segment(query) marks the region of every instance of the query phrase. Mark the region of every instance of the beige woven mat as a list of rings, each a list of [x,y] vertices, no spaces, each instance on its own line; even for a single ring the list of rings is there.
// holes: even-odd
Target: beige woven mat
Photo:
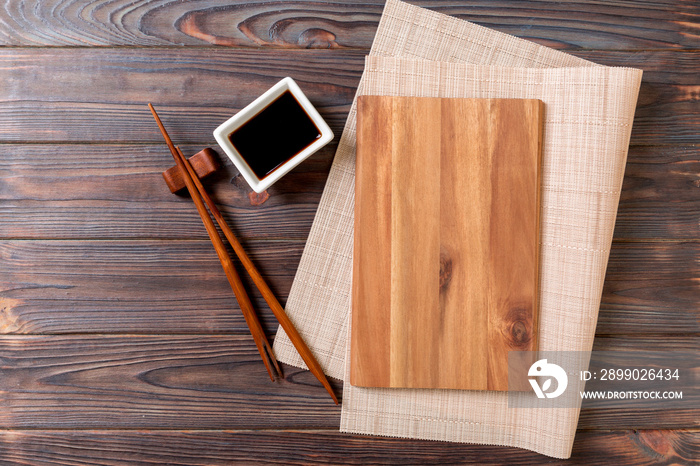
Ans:
[[[540,300],[540,350],[583,351],[591,350],[619,197],[641,71],[629,69],[604,67],[504,34],[394,0],[389,0],[385,8],[357,95],[372,94],[454,97],[500,97],[539,98],[545,102],[545,134],[543,155]],[[506,393],[472,391],[365,389],[344,385],[341,429],[345,432],[516,446],[561,458],[569,457],[580,409],[508,409]],[[285,309],[329,376],[345,379],[351,283],[354,193],[355,108],[353,104]],[[305,366],[281,329],[273,347],[279,360],[300,367]]]

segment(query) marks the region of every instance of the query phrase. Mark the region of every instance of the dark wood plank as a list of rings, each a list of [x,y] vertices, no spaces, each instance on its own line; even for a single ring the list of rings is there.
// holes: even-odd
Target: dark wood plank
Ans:
[[[13,429],[30,428],[52,429],[117,428],[133,429],[152,428],[170,429],[176,427],[189,429],[330,427],[339,425],[340,407],[335,405],[325,390],[310,372],[284,366],[285,379],[271,383],[251,336],[145,336],[69,335],[44,337],[1,337],[0,389],[4,394],[0,402],[0,427]],[[341,393],[340,383],[333,381],[336,393]]]
[[[247,333],[247,329],[211,244],[207,241],[6,241],[0,242],[1,273],[0,278],[0,333],[13,334],[51,333],[210,333]],[[700,242],[662,243],[616,243],[611,253],[602,300],[597,333],[603,335],[626,333],[667,333],[684,334],[700,332],[697,313],[700,308],[697,262],[700,258]],[[304,241],[270,241],[251,240],[245,242],[246,249],[281,302],[285,303],[304,245]],[[277,330],[276,321],[247,275],[240,270],[264,326],[269,333]]]
[[[700,238],[700,223],[697,218],[700,207],[700,146],[632,146],[629,151],[615,228],[614,239],[619,241],[661,238],[665,240],[676,239],[694,240]]]
[[[0,13],[0,22],[3,26],[0,45],[133,45],[146,46],[215,44],[219,45],[300,48],[352,47],[369,48],[383,7],[383,0],[372,0],[361,3],[331,3],[303,0],[270,3],[259,0],[242,3],[224,2],[217,0],[171,2],[160,0],[142,4],[122,0],[104,3],[85,0],[58,1],[49,0],[33,8],[30,3],[10,2]],[[476,1],[467,3],[422,0],[412,3],[550,46],[565,49],[590,48],[630,49],[657,48],[692,48],[697,46],[697,31],[692,25],[699,20],[697,6],[691,1],[638,1],[632,7],[623,1],[605,2],[541,2],[535,1],[505,2]]]
[[[206,239],[206,234],[194,209],[187,197],[171,196],[159,174],[173,163],[165,145],[106,145],[0,144],[0,238],[59,238],[82,239],[173,238]],[[629,154],[615,230],[615,240],[642,239],[695,239],[700,237],[700,226],[697,213],[700,209],[698,173],[700,169],[700,146],[631,146]],[[269,189],[270,198],[261,204],[224,154],[219,150],[222,169],[204,182],[240,237],[306,239],[316,211],[335,150],[333,143],[310,158]],[[184,151],[189,154],[199,150],[202,146],[184,146]]]
[[[700,309],[700,289],[698,282],[700,275],[697,265],[700,260],[700,242],[660,243],[655,244],[631,243],[614,243],[610,255],[601,303],[597,330],[598,334],[653,332],[655,327],[659,333],[700,333],[700,323],[698,319],[698,309]]]
[[[91,145],[0,144],[0,238],[140,239],[159,238],[208,239],[206,232],[188,195],[172,195],[160,174],[174,163],[165,143],[157,145]],[[268,190],[270,197],[262,203],[218,146],[220,169],[205,180],[205,185],[234,230],[241,237],[305,239],[308,235],[335,151],[335,143],[311,157]],[[197,152],[202,146],[184,146],[183,150],[187,155]]]
[[[335,406],[323,388],[309,372],[285,366],[286,380],[271,383],[251,338],[245,336],[211,335],[164,336],[106,335],[0,336],[0,392],[0,429],[239,429],[338,428],[340,407]],[[583,409],[579,423],[580,429],[676,429],[697,427],[698,409]],[[677,336],[670,340],[666,337],[633,337],[596,339],[595,349],[622,350],[694,351],[698,344],[698,337]],[[336,393],[340,392],[341,383],[335,381]]]
[[[211,243],[207,241],[13,241],[0,243],[3,273],[0,277],[0,333],[30,334],[35,333],[248,333],[248,329]],[[274,241],[243,243],[246,250],[277,297],[284,304],[304,246],[304,242]],[[276,320],[243,268],[239,266],[240,273],[267,332],[276,332]]]
[[[686,354],[696,352],[700,341],[700,334],[688,332],[686,335],[676,335],[671,338],[667,335],[662,334],[652,335],[645,335],[635,334],[597,335],[594,340],[593,347],[593,351],[626,351],[624,352],[637,351],[671,352],[678,351]]]
[[[148,101],[153,103],[172,137],[179,144],[190,142],[214,146],[213,130],[285,76],[293,77],[339,136],[364,65],[364,54],[359,51],[298,50],[294,51],[227,49],[223,48],[185,49],[122,48],[102,49],[98,55],[90,48],[23,49],[0,49],[0,79],[6,84],[0,93],[0,141],[39,142],[143,142],[162,143],[162,138],[146,105]]]
[[[46,464],[78,466],[87,465],[121,466],[126,463],[184,465],[221,465],[283,462],[288,465],[329,464],[463,464],[467,463],[523,465],[542,464],[590,464],[597,460],[610,464],[623,465],[686,464],[698,457],[699,430],[580,431],[576,435],[572,456],[569,460],[558,460],[521,449],[486,445],[476,445],[353,435],[326,430],[294,431],[135,431],[116,430],[60,431],[6,431],[0,432],[0,455],[7,464],[37,465]]]
[[[363,67],[364,52],[349,50],[252,50],[219,48],[185,49],[119,48],[102,50],[97,55],[88,48],[48,49],[0,49],[0,79],[5,86],[0,94],[0,142],[145,142],[160,143],[160,136],[145,105],[145,100],[152,100],[172,136],[180,145],[187,142],[213,146],[212,130],[286,75],[295,78],[339,137]],[[700,110],[696,103],[697,78],[694,52],[597,52],[596,58],[610,53],[609,64],[619,62],[645,70],[631,145],[668,144],[696,144],[700,142]]]

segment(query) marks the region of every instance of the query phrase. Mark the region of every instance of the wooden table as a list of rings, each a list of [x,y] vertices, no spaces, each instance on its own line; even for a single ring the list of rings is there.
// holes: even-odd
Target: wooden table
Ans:
[[[521,449],[345,435],[338,432],[340,412],[310,373],[287,366],[285,381],[270,383],[195,208],[187,198],[170,195],[159,174],[173,163],[145,104],[153,101],[172,136],[190,154],[214,143],[211,130],[285,75],[295,78],[339,136],[382,10],[382,0],[342,3],[193,0],[137,2],[125,0],[7,1],[0,17],[0,165],[0,463],[5,464],[227,464],[244,462],[315,463],[541,463],[557,461]],[[700,280],[700,72],[699,8],[696,1],[583,2],[479,1],[465,3],[420,1],[416,3],[604,64],[643,68],[644,73],[595,341],[596,349],[698,350]],[[206,184],[282,302],[286,299],[336,149],[333,145],[307,161],[269,190],[269,198],[255,196],[230,163]],[[698,410],[634,411],[582,411],[571,464],[595,461],[618,464],[690,461],[699,457]],[[277,324],[258,293],[252,292],[265,328],[273,336]]]

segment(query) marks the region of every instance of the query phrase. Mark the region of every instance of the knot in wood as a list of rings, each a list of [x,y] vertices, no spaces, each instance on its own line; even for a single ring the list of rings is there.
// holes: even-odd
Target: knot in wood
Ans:
[[[524,350],[528,349],[532,336],[532,322],[530,316],[530,312],[524,307],[514,307],[509,310],[504,323],[504,332],[510,347]]]
[[[511,336],[514,342],[520,345],[528,341],[529,341],[528,331],[524,322],[520,321],[517,321],[512,324],[511,329]]]
[[[444,251],[441,251],[440,256],[439,286],[439,287],[442,292],[446,289],[450,282],[452,277],[452,260],[448,253]]]
[[[339,45],[336,40],[336,35],[333,33],[324,29],[318,28],[310,28],[302,32],[299,36],[298,41],[298,45],[308,48],[339,48]]]

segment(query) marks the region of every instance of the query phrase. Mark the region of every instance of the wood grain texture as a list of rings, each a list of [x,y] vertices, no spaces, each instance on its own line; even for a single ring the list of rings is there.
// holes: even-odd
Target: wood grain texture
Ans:
[[[363,54],[358,51],[347,51],[339,55],[304,50],[294,51],[261,51],[219,48],[190,49],[110,48],[96,54],[89,48],[23,49],[0,49],[0,78],[5,83],[0,96],[0,108],[4,112],[12,108],[13,117],[0,118],[0,141],[69,142],[144,142],[163,143],[146,105],[149,100],[156,107],[173,140],[179,144],[194,143],[215,147],[214,129],[286,76],[292,76],[326,121],[339,134],[353,98],[363,65]]]
[[[537,351],[539,311],[539,258],[542,145],[544,121],[544,104],[540,101],[518,101],[508,100],[491,109],[491,116],[481,115],[482,121],[489,121],[489,139],[492,145],[488,150],[491,155],[490,182],[490,212],[488,237],[490,306],[488,321],[488,389],[504,391],[519,389],[525,390],[524,382],[527,377],[524,369],[520,372],[507,367],[509,351]],[[467,198],[487,190],[482,179],[479,187],[467,190]],[[472,157],[477,160],[483,159],[483,152],[474,151]],[[464,231],[459,227],[452,236],[456,236]],[[468,108],[460,108],[462,114],[470,113]],[[462,128],[452,128],[452,135]],[[457,196],[451,196],[450,200],[454,202]],[[454,205],[465,205],[463,201]]]
[[[0,277],[0,333],[161,333],[248,333],[247,328],[212,246],[208,241],[13,241],[0,243],[2,270]],[[255,242],[244,243],[246,250],[275,294],[284,302],[305,243],[298,241]],[[240,267],[242,278],[267,333],[276,331],[277,323],[257,289]]]
[[[251,338],[247,336],[215,335],[73,335],[56,336],[0,336],[0,389],[4,393],[0,403],[0,428],[5,429],[176,429],[282,429],[311,428],[338,429],[340,412],[321,385],[309,372],[284,366],[285,379],[276,383],[270,382]],[[697,428],[698,410],[689,408],[672,410],[644,409],[629,410],[623,407],[615,409],[582,410],[579,429],[651,428],[656,429]],[[595,339],[596,350],[674,350],[695,351],[699,337],[621,337]],[[335,380],[334,385],[338,393],[341,383]]]
[[[389,287],[390,301],[372,309],[364,304],[363,295],[353,294],[352,320],[372,319],[375,315],[388,312],[390,317],[390,338],[384,349],[390,356],[390,366],[382,369],[390,371],[389,387],[431,388],[436,387],[454,388],[460,385],[459,372],[447,364],[454,360],[440,358],[444,333],[439,319],[444,314],[456,311],[440,308],[440,234],[442,226],[440,213],[441,162],[441,100],[429,98],[423,99],[362,96],[364,109],[358,104],[358,112],[373,112],[373,102],[386,99],[392,103],[391,119],[384,123],[391,127],[391,153],[376,153],[372,127],[366,127],[363,136],[358,126],[357,151],[371,155],[363,157],[362,163],[368,163],[372,169],[374,159],[391,156],[391,185],[383,186],[383,197],[389,190],[391,198],[391,216],[382,220],[391,224],[391,243],[382,245],[372,234],[364,236],[358,231],[358,240],[375,244],[372,256],[359,258],[359,268],[354,271],[353,276],[365,273],[362,267],[374,257],[389,256],[391,261],[391,275],[387,277],[372,276]],[[374,342],[372,336],[352,332],[352,338],[360,338],[360,347],[368,359],[374,359],[375,350],[369,350],[367,345]],[[357,377],[351,377],[351,384],[362,386],[381,386],[352,367]],[[460,351],[460,341],[450,341],[448,348],[452,351]],[[374,205],[370,200],[365,209]]]
[[[488,204],[495,205],[490,198],[499,187],[488,185],[495,177],[491,172],[492,155],[489,126],[484,122],[489,110],[480,106],[470,109],[452,105],[452,110],[457,112],[460,118],[447,118],[442,136],[446,141],[440,164],[439,215],[445,226],[440,232],[439,268],[440,310],[450,307],[458,312],[450,314],[441,312],[440,326],[446,340],[469,350],[456,352],[438,351],[444,354],[448,366],[461,367],[457,374],[461,383],[470,383],[482,389],[490,389],[494,378],[492,371],[492,345],[498,345],[500,341],[492,339],[490,324],[491,311],[489,299],[501,291],[498,287],[493,293],[483,291],[492,289],[490,266],[498,266],[490,262],[491,240],[499,238],[495,235],[491,236]],[[483,256],[470,250],[471,242],[464,243],[466,238],[484,241]],[[463,154],[466,163],[449,159],[447,155],[452,153]],[[483,157],[485,163],[478,163],[480,153]],[[495,319],[501,317],[494,312]]]
[[[145,46],[213,44],[235,46],[291,48],[335,48],[342,47],[369,48],[383,7],[382,0],[372,0],[361,3],[327,3],[302,0],[270,4],[261,0],[239,3],[215,0],[171,2],[160,0],[140,4],[122,0],[104,3],[85,0],[48,0],[33,8],[31,3],[9,2],[0,12],[0,45],[132,45]],[[532,1],[513,2],[480,0],[465,4],[424,0],[409,2],[549,46],[564,49],[596,48],[616,49],[693,48],[697,43],[697,31],[693,26],[699,15],[692,1],[635,2],[634,8],[621,1],[592,4],[573,2],[552,3]]]
[[[72,241],[45,240],[41,241],[0,241],[0,333],[21,334],[44,333],[54,334],[79,333],[234,333],[246,331],[245,325],[231,296],[212,247],[206,240],[194,241],[125,240],[119,241]],[[700,277],[696,265],[700,259],[700,242],[660,242],[656,243],[619,243],[612,249],[602,298],[597,330],[600,335],[629,334],[683,334],[700,332],[697,314],[700,304],[697,281]],[[304,241],[276,241],[256,240],[244,242],[244,246],[281,302],[285,303],[304,245]],[[257,290],[244,276],[244,281],[267,332],[274,332],[278,325]]]
[[[0,337],[2,360],[0,388],[5,393],[0,403],[0,426],[4,428],[170,428],[181,425],[193,429],[263,428],[328,427],[338,424],[340,412],[319,382],[309,372],[285,366],[285,378],[271,383],[251,336],[172,336],[144,336],[68,335],[48,336]]]
[[[640,465],[669,464],[688,464],[699,455],[700,430],[644,430],[582,431],[577,433],[571,459],[557,460],[516,448],[481,445],[449,444],[438,442],[352,435],[326,430],[280,431],[203,431],[187,430],[163,431],[97,430],[75,431],[0,431],[0,455],[8,462],[26,465],[46,464],[79,466],[88,465],[120,466],[126,463],[212,466],[216,465],[274,463],[283,458],[286,465],[330,464],[335,463],[363,465],[374,464],[465,464],[469,463],[523,465],[541,464],[562,465],[590,464],[595,461]]]
[[[172,163],[167,148],[163,143],[156,145],[103,145],[81,144],[68,145],[18,144],[0,144],[0,238],[135,239],[203,239],[207,237],[189,197],[171,195],[160,173]],[[230,226],[242,237],[306,239],[333,158],[335,146],[327,146],[297,167],[269,189],[270,197],[262,202],[251,196],[252,190],[226,156],[218,148],[218,159],[223,167],[204,181]],[[182,149],[188,154],[196,153],[202,146],[186,146]],[[93,215],[96,208],[101,214]]]
[[[616,243],[611,251],[601,301],[597,330],[598,334],[637,333],[653,332],[655,320],[658,333],[685,333],[700,333],[700,320],[697,313],[700,308],[700,293],[698,286],[700,271],[697,266],[700,261],[700,242],[660,242],[658,243]],[[665,323],[656,321],[660,316]]]
[[[358,386],[508,390],[508,350],[531,351],[536,349],[538,267],[539,249],[539,191],[543,102],[532,100],[415,98],[411,97],[359,96],[358,101],[355,236],[352,329],[351,383]]]
[[[364,65],[364,52],[352,50],[326,51],[300,50],[256,50],[216,48],[192,49],[107,48],[96,54],[88,48],[28,49],[0,48],[0,79],[4,84],[0,97],[0,142],[143,142],[160,143],[159,135],[144,104],[147,100],[156,105],[173,138],[180,144],[191,143],[214,147],[212,130],[285,76],[294,78],[336,134],[340,134]],[[697,101],[698,82],[693,52],[630,52],[620,63],[645,70],[630,145],[699,144],[700,111]],[[606,57],[610,64],[618,64],[619,52],[596,52],[592,57]]]
[[[700,209],[700,146],[641,146],[630,148],[620,199],[614,235],[614,240],[657,238],[681,240],[692,240],[700,238],[700,224],[697,213]]]
[[[370,232],[380,244],[391,244],[391,225],[385,221],[391,217],[392,205],[392,192],[385,187],[392,186],[392,161],[390,157],[378,158],[375,164],[363,164],[363,157],[370,155],[364,152],[357,152],[354,231],[358,233],[353,236],[353,255],[358,259],[353,261],[353,276],[352,295],[364,297],[366,306],[374,309],[391,302],[391,289],[384,286],[380,277],[390,277],[392,272],[391,257],[386,255],[373,257],[371,261],[362,265],[366,268],[367,274],[357,274],[361,258],[374,256],[377,243],[358,241],[361,235]],[[376,314],[375,319],[352,319],[352,331],[367,335],[373,356],[366,364],[361,355],[360,340],[351,338],[351,365],[382,385],[390,385],[390,372],[381,369],[391,365],[390,353],[374,347],[374,343],[391,341],[391,326],[390,313]],[[392,152],[391,139],[392,128],[385,123],[390,120],[393,109],[389,101],[377,101],[375,107],[375,111],[371,113],[362,112],[358,118],[358,131],[364,131],[368,128],[372,128],[377,140],[376,152],[388,154]]]
[[[187,198],[170,195],[158,174],[170,163],[165,145],[105,144],[0,144],[0,238],[135,239],[173,238],[206,239],[206,235]],[[696,215],[700,207],[700,146],[631,146],[618,211],[614,241],[641,240],[658,238],[690,240],[700,237],[700,224]],[[225,155],[219,150],[219,160],[223,166],[205,182],[230,224],[240,237],[305,239],[308,235],[335,151],[334,144],[316,153],[270,188],[270,197],[261,204],[250,198],[252,191]],[[183,148],[187,154],[196,153],[202,146],[192,145]],[[147,206],[147,200],[156,204],[156,209]],[[100,216],[92,215],[93,209],[100,209]]]

